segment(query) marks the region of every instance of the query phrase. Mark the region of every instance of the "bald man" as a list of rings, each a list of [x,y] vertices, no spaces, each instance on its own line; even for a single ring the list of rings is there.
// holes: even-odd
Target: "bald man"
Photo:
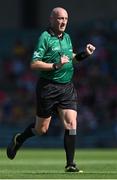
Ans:
[[[36,99],[37,103],[36,110],[36,118],[35,122],[31,124],[21,133],[17,133],[12,139],[7,149],[7,154],[8,158],[13,159],[15,158],[17,152],[23,143],[29,138],[36,135],[41,135],[47,132],[49,127],[52,116],[52,113],[56,110],[59,118],[62,122],[64,126],[64,147],[66,155],[66,161],[65,172],[79,172],[79,168],[76,165],[74,161],[75,151],[75,142],[77,130],[77,94],[72,81],[74,70],[73,61],[81,61],[89,56],[94,52],[95,48],[92,44],[88,44],[83,52],[76,54],[73,51],[72,43],[69,35],[65,31],[67,25],[68,19],[68,13],[64,8],[58,7],[52,10],[50,17],[50,27],[41,34],[38,40],[38,42],[33,54],[32,58],[31,65],[30,64],[32,70],[36,70],[40,72],[39,79],[37,83],[36,92]]]

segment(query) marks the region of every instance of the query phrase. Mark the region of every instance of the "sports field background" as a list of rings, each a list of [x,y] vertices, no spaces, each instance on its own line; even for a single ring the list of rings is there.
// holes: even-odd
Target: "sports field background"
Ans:
[[[84,1],[86,0],[72,1],[65,0],[59,1],[55,0],[50,2],[49,0],[29,0],[31,1],[12,0],[12,5],[10,0],[0,1],[0,88],[0,179],[97,179],[117,179],[117,94],[117,11],[117,0],[96,0]],[[26,128],[28,124],[32,123],[35,113],[35,87],[37,80],[37,74],[35,75],[29,69],[29,65],[32,57],[32,53],[36,44],[38,36],[48,24],[48,19],[51,9],[58,6],[61,6],[67,9],[69,13],[69,22],[67,31],[70,35],[73,41],[74,49],[79,51],[88,43],[93,43],[96,47],[96,53],[85,61],[76,65],[74,82],[79,95],[78,103],[80,107],[78,107],[78,126],[77,147],[81,149],[76,150],[76,161],[83,173],[64,173],[65,161],[65,154],[63,149],[58,149],[63,147],[63,130],[57,120],[53,119],[47,135],[43,137],[35,137],[34,139],[27,141],[14,160],[9,160],[6,156],[6,149],[13,135],[18,132],[22,132]],[[36,147],[34,150],[27,147]],[[102,149],[93,149],[98,147]],[[57,149],[49,149],[55,147]]]
[[[64,172],[65,160],[65,156],[64,151],[63,149],[57,150],[59,149],[22,149],[18,152],[17,157],[13,160],[11,160],[7,159],[5,149],[1,149],[0,152],[0,179],[89,179],[117,179],[117,149],[77,149],[76,154],[76,161],[82,171],[83,169],[83,173],[66,173]]]

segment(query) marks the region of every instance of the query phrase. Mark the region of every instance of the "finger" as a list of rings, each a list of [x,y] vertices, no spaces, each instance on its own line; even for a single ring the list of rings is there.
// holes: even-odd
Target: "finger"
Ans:
[[[91,49],[95,50],[95,46],[94,46],[90,44],[88,47],[90,49]]]

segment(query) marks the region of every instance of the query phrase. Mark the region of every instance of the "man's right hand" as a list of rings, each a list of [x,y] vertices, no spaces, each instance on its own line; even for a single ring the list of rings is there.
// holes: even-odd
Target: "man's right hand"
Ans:
[[[69,62],[69,60],[68,56],[63,55],[63,57],[62,55],[60,61],[61,65],[63,65]]]

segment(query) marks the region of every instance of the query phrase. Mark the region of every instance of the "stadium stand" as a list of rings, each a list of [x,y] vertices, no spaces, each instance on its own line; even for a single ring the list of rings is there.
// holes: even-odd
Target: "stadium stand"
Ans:
[[[88,24],[82,25],[76,31],[75,35],[72,34],[74,41],[74,47],[77,51],[81,49],[89,42],[93,43],[96,47],[96,51],[94,55],[82,63],[75,65],[75,71],[74,82],[79,95],[78,120],[79,121],[78,126],[77,147],[117,147],[117,76],[117,56],[116,52],[117,42],[117,21],[109,21],[111,22],[102,21],[98,22],[89,22]],[[37,74],[31,71],[29,65],[34,47],[39,31],[25,30],[18,31],[12,30],[0,30],[0,75],[0,133],[0,146],[6,146],[13,133],[24,128],[26,123],[33,120],[33,117],[35,113],[35,93],[34,91],[37,78]],[[48,134],[39,138],[39,142],[36,137],[35,140],[26,143],[26,146],[35,146],[39,147],[43,146],[50,147],[54,146],[58,147],[62,147],[61,141],[63,130],[55,116],[53,119]],[[51,126],[55,126],[54,130]],[[57,142],[56,138],[60,139]],[[58,132],[56,135],[56,128]]]

